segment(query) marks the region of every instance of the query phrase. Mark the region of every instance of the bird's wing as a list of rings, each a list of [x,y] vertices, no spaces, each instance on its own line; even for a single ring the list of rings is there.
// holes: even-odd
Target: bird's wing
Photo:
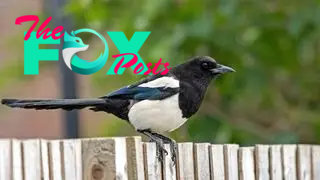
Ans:
[[[156,77],[154,76],[150,76],[135,84],[121,88],[105,96],[101,97],[102,98],[107,98],[128,99],[137,100],[139,101],[148,99],[149,100],[160,100],[171,96],[178,93],[180,89],[179,86],[179,81],[172,77],[164,76]]]
[[[131,87],[135,87],[140,85],[154,80],[158,78],[164,77],[165,75],[158,74],[154,75],[153,74],[148,76],[147,77],[140,80],[133,84],[129,85]]]

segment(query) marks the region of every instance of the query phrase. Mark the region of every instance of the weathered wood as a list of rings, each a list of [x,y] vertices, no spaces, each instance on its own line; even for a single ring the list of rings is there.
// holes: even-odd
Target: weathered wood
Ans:
[[[318,145],[316,146],[314,146],[311,148],[312,152],[311,150],[312,156],[311,156],[312,158],[312,174],[313,180],[317,180],[320,179],[320,146]]]
[[[42,176],[42,180],[50,180],[49,162],[49,153],[48,144],[47,140],[42,139],[41,138],[40,143],[41,149],[40,147],[41,153],[41,160]]]
[[[171,158],[172,158],[172,154],[170,150],[170,146],[169,144],[165,144],[165,149],[167,150],[168,154],[165,158],[165,161],[163,165],[163,180],[175,180],[177,179],[177,175],[176,168],[177,165],[175,166]]]
[[[225,167],[226,176],[226,180],[237,180],[239,179],[238,170],[238,153],[239,145],[232,144],[228,144],[224,146]]]
[[[49,157],[49,168],[51,173],[50,174],[50,180],[63,180],[62,167],[63,166],[61,154],[62,149],[60,140],[53,140],[48,143]]]
[[[24,176],[24,180],[41,180],[41,163],[40,144],[40,140],[38,139],[31,140],[30,138],[30,140],[26,140],[22,142],[23,146],[22,150],[23,154],[23,158]]]
[[[211,175],[211,179],[216,180],[225,180],[225,169],[224,152],[224,146],[222,145],[211,145],[210,152],[210,161]]]
[[[208,143],[196,143],[194,146],[194,154],[195,172],[196,173],[195,175],[198,180],[205,180],[210,179],[210,161],[209,154],[210,156],[209,149],[210,144]]]
[[[128,137],[130,138],[126,138],[127,148],[127,152],[128,172],[128,176],[130,180],[144,180],[145,176],[144,175],[144,168],[143,151],[141,141],[141,137]]]
[[[10,180],[11,178],[11,144],[10,140],[0,140],[0,180]]]
[[[121,172],[118,173],[116,167],[116,162],[115,140],[111,138],[97,138],[93,139],[86,139],[82,141],[82,154],[83,176],[83,180],[104,180],[115,179],[118,177],[126,177],[126,174],[121,174]],[[123,144],[123,148],[125,148],[125,144]]]
[[[283,180],[282,160],[281,151],[281,146],[279,145],[273,145],[271,146],[270,147],[270,176],[272,180]]]
[[[240,180],[255,180],[255,175],[254,158],[254,148],[252,147],[243,147],[239,149],[239,160],[240,176]]]
[[[297,154],[297,163],[298,179],[301,180],[311,180],[311,147],[307,145],[298,145]]]
[[[91,180],[177,180],[208,180],[256,180],[320,180],[320,146],[316,145],[257,145],[253,147],[240,147],[234,144],[216,145],[212,145],[208,143],[178,143],[178,153],[176,166],[174,166],[171,157],[171,152],[169,144],[165,144],[165,148],[169,154],[164,158],[164,162],[159,162],[156,156],[156,145],[153,143],[142,143],[140,137],[119,137],[115,138],[102,138],[80,139],[56,140],[34,139],[21,140],[13,139],[12,140],[4,139],[0,139],[0,180]]]
[[[128,178],[127,165],[128,167],[127,160],[127,149],[126,140],[123,138],[115,138],[115,158],[116,178],[119,179],[127,180]],[[108,179],[109,177],[105,178]]]
[[[256,145],[255,150],[255,161],[256,175],[256,179],[259,180],[268,180],[270,179],[269,170],[269,146],[267,145]]]
[[[64,163],[63,169],[63,173],[66,180],[68,179],[77,180],[82,180],[82,169],[81,162],[82,164],[81,149],[81,141],[79,140],[66,140],[62,142],[63,150],[63,155],[62,153],[63,159],[63,165]]]
[[[178,144],[178,178],[182,180],[194,180],[195,178],[194,171],[194,167],[193,148],[193,143],[182,143]]]
[[[283,167],[283,170],[284,180],[297,180],[296,163],[296,145],[283,145],[282,148]]]
[[[144,153],[144,160],[145,172],[145,176],[147,180],[155,180],[162,179],[162,170],[160,160],[159,162],[156,156],[156,154],[157,148],[155,143],[143,143]]]
[[[13,139],[11,142],[12,142],[12,174],[13,180],[23,180],[23,172],[22,155],[22,144],[20,140]]]

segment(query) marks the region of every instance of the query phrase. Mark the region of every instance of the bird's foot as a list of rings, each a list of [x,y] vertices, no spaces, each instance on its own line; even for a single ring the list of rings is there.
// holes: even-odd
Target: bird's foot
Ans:
[[[171,156],[171,161],[172,159],[174,166],[176,164],[177,154],[178,149],[177,144],[176,142],[172,140],[170,144]]]
[[[163,143],[159,144],[160,143],[156,143],[157,148],[156,155],[159,161],[162,162],[164,161],[164,157],[168,155],[168,152],[165,150],[164,145]]]
[[[168,153],[164,146],[163,142],[162,142],[158,140],[152,139],[151,138],[149,142],[153,142],[156,143],[156,155],[159,161],[162,162],[163,162],[164,158],[164,156],[168,155]]]
[[[168,155],[168,152],[165,150],[163,141],[165,141],[162,138],[157,136],[149,130],[138,130],[138,132],[142,133],[150,138],[150,141],[148,142],[155,142],[156,144],[157,151],[156,149],[156,155],[160,162],[163,162],[164,158],[164,156]]]
[[[170,145],[171,159],[173,163],[174,167],[176,164],[177,155],[178,149],[177,144],[174,140],[160,134],[154,133],[153,134],[153,135],[161,139],[162,139],[165,144],[169,144]]]

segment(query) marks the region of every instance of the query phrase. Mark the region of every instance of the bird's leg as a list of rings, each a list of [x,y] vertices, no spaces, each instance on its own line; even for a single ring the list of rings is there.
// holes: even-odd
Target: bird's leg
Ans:
[[[164,158],[164,154],[167,155],[168,155],[168,153],[165,149],[164,146],[163,139],[155,135],[149,130],[139,130],[137,131],[145,135],[150,138],[150,142],[155,142],[157,147],[157,149],[156,154],[159,160],[159,161],[163,162]]]
[[[167,143],[170,144],[170,148],[172,156],[172,158],[171,158],[175,165],[177,154],[177,146],[176,142],[172,139],[157,133],[152,133],[153,135],[158,137],[158,138],[162,139],[165,144]]]

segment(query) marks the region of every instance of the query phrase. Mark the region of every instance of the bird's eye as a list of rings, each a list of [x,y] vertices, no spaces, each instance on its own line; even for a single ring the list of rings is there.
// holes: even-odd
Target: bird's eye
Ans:
[[[207,62],[204,62],[203,64],[202,62],[202,66],[204,69],[208,69],[209,68],[209,64]]]
[[[80,43],[80,40],[77,39],[76,42]]]

